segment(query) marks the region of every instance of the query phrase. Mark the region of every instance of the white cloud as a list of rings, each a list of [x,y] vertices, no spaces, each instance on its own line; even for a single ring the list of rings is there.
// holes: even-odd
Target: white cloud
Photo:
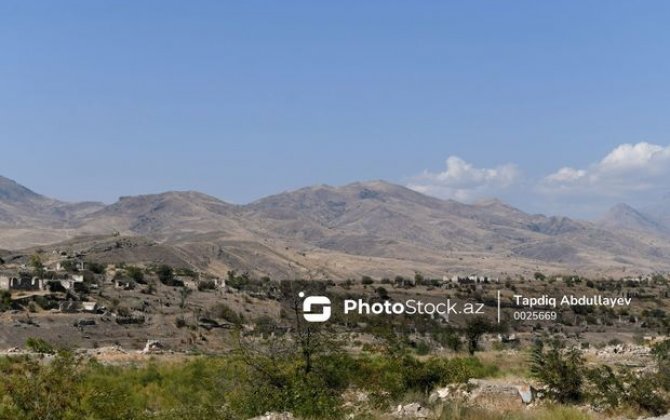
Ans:
[[[556,172],[545,177],[540,183],[538,188],[541,193],[551,195],[575,195],[591,197],[619,197],[623,199],[635,199],[644,193],[669,187],[668,176],[670,176],[670,146],[665,147],[644,142],[634,144],[623,144],[615,148],[601,160],[583,169],[564,167]]]
[[[425,171],[420,175],[413,178],[408,187],[419,192],[443,198],[451,198],[463,201],[469,201],[486,196],[497,195],[496,193],[513,185],[519,179],[519,171],[516,165],[510,164],[501,165],[494,168],[478,168],[456,156],[449,156],[446,161],[446,169],[441,172],[435,172]]]
[[[560,169],[560,170],[553,174],[549,175],[546,179],[551,182],[555,182],[559,183],[564,182],[574,182],[579,180],[583,178],[586,174],[586,170],[578,170],[568,167],[564,167]]]
[[[599,165],[601,169],[610,171],[617,170],[647,170],[658,164],[667,165],[670,161],[670,146],[664,147],[657,145],[642,142],[634,145],[628,144],[624,144],[617,147],[604,158],[602,160]]]
[[[488,168],[481,168],[453,155],[446,160],[446,169],[438,172],[425,171],[409,180],[408,187],[422,193],[442,198],[450,198],[465,202],[471,202],[484,197],[497,197],[529,211],[591,218],[599,216],[611,206],[620,202],[625,202],[637,208],[652,205],[670,192],[670,147],[643,142],[635,144],[623,144],[616,147],[599,160],[582,168],[562,167],[551,174],[533,179],[522,177],[519,168],[514,164],[506,164]]]

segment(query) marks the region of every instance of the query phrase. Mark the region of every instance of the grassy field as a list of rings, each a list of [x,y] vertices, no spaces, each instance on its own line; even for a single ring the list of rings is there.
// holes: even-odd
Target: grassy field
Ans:
[[[297,418],[389,418],[399,406],[418,404],[434,419],[541,419],[636,418],[642,415],[658,414],[668,409],[667,383],[659,380],[666,373],[658,371],[644,376],[627,371],[617,372],[601,365],[594,378],[582,358],[572,359],[570,350],[550,347],[512,351],[489,351],[478,353],[478,358],[456,353],[448,356],[423,355],[391,338],[380,351],[353,354],[315,342],[309,347],[297,340],[280,341],[272,339],[264,342],[254,341],[253,346],[241,345],[236,351],[224,356],[195,355],[178,358],[160,355],[113,364],[67,351],[57,351],[44,342],[32,341],[30,347],[39,354],[0,357],[0,419],[246,419],[268,412],[290,412]],[[475,378],[486,378],[488,382],[502,385],[528,383],[545,388],[545,397],[527,407],[517,396],[490,393],[479,396],[472,385]],[[434,399],[433,390],[446,386],[452,390],[449,398]],[[573,389],[575,393],[564,393],[565,389]],[[662,357],[667,357],[667,344]],[[534,354],[541,362],[533,362]]]

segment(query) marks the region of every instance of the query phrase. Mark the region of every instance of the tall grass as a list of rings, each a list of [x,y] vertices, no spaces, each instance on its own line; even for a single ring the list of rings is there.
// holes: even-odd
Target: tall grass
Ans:
[[[474,358],[439,359],[434,357],[421,361],[409,356],[398,358],[382,355],[366,356],[358,358],[339,353],[320,357],[310,373],[305,373],[299,358],[273,359],[271,363],[262,359],[249,360],[239,355],[195,358],[189,361],[173,362],[150,362],[136,365],[112,366],[77,357],[70,353],[60,352],[51,359],[16,357],[0,359],[0,419],[202,419],[206,418],[229,419],[247,418],[269,411],[289,411],[303,418],[339,418],[346,414],[342,407],[342,394],[349,388],[361,389],[373,395],[372,403],[382,408],[408,394],[426,395],[436,386],[494,374],[497,369]]]

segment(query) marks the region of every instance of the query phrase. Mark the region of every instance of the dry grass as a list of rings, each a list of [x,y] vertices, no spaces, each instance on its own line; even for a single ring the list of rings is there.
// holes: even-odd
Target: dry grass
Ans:
[[[510,379],[518,379],[527,380],[530,376],[528,368],[528,353],[524,351],[508,350],[503,351],[490,351],[478,352],[477,356],[483,363],[495,365],[499,370],[499,374],[498,376]]]

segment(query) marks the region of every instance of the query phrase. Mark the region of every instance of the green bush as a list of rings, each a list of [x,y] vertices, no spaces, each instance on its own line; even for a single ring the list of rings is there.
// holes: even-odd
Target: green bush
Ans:
[[[160,282],[168,286],[173,286],[176,284],[174,271],[173,268],[167,265],[162,265],[157,268],[156,273],[158,275]]]
[[[620,406],[624,397],[625,389],[624,385],[619,377],[618,377],[610,366],[600,366],[595,368],[586,370],[585,374],[592,388],[588,393],[588,398],[596,407],[615,408]]]
[[[45,339],[39,338],[29,337],[26,341],[25,346],[30,350],[37,353],[50,354],[55,354],[55,348],[49,343]]]
[[[668,399],[658,391],[662,388],[659,382],[659,375],[654,373],[636,373],[628,369],[623,369],[617,372],[608,366],[601,366],[596,368],[586,370],[586,376],[588,380],[588,391],[586,395],[593,405],[607,409],[615,409],[621,407],[630,407],[636,410],[647,412],[656,416],[663,414],[669,409]]]
[[[666,413],[670,407],[670,403],[665,396],[660,393],[661,386],[658,375],[648,374],[635,374],[629,371],[624,371],[624,381],[627,385],[627,391],[626,398],[628,404],[650,413],[655,416],[659,416]]]
[[[50,363],[42,364],[38,360],[29,358],[14,360],[6,360],[0,367],[0,373],[4,376],[0,388],[0,418],[25,419],[58,419],[65,418],[68,413],[72,416],[77,411],[73,408],[78,404],[79,391],[78,385],[81,378],[80,371],[74,367],[78,362],[71,353],[60,353]]]
[[[584,361],[580,352],[575,348],[569,350],[563,351],[559,348],[558,343],[554,342],[546,352],[542,343],[536,343],[533,348],[531,354],[531,363],[530,370],[532,375],[547,386],[549,395],[561,403],[567,403],[580,401],[582,397],[582,385],[584,380],[583,375]]]
[[[216,288],[216,284],[214,280],[203,280],[199,282],[197,287],[199,291],[215,290]]]
[[[1,292],[0,290],[0,311],[6,311],[11,309],[12,305],[11,292],[10,292],[6,290],[2,290]]]
[[[104,274],[106,270],[106,264],[99,263],[95,262],[86,262],[84,266],[87,269],[96,274]]]
[[[141,268],[134,266],[126,266],[125,269],[126,274],[132,279],[136,282],[141,284],[144,283],[144,272]]]
[[[462,342],[458,332],[452,329],[441,329],[436,332],[432,335],[437,342],[455,352],[457,352],[461,350],[463,346],[463,342]]]
[[[241,324],[243,321],[243,317],[227,305],[224,303],[220,302],[211,307],[209,311],[211,317],[224,320],[237,325]]]

